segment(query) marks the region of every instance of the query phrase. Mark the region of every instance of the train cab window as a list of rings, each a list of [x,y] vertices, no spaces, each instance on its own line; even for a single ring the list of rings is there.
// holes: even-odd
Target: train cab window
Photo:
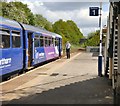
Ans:
[[[0,28],[0,48],[4,48],[2,49],[7,48],[11,47],[10,46],[10,31],[8,29],[4,29]]]
[[[40,47],[43,47],[44,45],[44,37],[42,36],[40,36]]]
[[[12,47],[15,48],[20,48],[21,46],[21,41],[20,32],[18,31],[12,31]]]
[[[39,35],[35,35],[34,39],[34,43],[35,47],[39,47],[39,38],[40,40]]]

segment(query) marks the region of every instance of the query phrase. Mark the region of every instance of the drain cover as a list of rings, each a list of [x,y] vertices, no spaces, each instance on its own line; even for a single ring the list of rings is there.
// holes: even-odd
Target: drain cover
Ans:
[[[63,76],[67,76],[67,74],[63,74]]]
[[[47,73],[37,73],[40,75],[47,75]]]
[[[59,75],[59,73],[53,73],[49,76],[55,76]]]

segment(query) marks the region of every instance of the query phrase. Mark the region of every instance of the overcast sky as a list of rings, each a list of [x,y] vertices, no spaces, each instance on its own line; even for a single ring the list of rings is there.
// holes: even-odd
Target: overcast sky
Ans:
[[[40,14],[44,16],[47,20],[53,23],[56,21],[60,20],[58,19],[69,20],[73,20],[77,25],[80,29],[82,33],[83,33],[85,37],[86,35],[87,37],[88,33],[95,31],[97,29],[99,29],[98,22],[99,24],[99,17],[97,16],[89,16],[89,7],[93,7],[95,6],[99,7],[100,5],[99,1],[101,0],[96,0],[96,3],[95,0],[18,0],[20,1],[28,5],[32,12],[36,14]],[[106,0],[104,0],[102,7],[102,24],[105,25],[106,25],[107,18],[108,14],[109,6],[109,2]],[[14,1],[12,0],[7,0],[10,1]]]

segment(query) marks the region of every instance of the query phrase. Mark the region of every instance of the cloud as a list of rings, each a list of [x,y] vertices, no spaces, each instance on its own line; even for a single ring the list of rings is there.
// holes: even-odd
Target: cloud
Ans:
[[[69,20],[73,20],[82,31],[84,35],[86,35],[91,31],[95,31],[95,29],[99,29],[99,17],[97,16],[93,17],[89,16],[89,7],[92,6],[96,6],[100,4],[98,3],[90,3],[82,2],[84,3],[78,2],[80,3],[76,2],[72,3],[73,2],[67,2],[69,3],[63,2],[40,2],[36,1],[33,3],[29,3],[29,7],[32,11],[33,13],[37,14],[41,14],[51,22],[54,23],[54,22],[60,20],[58,19]],[[107,10],[102,12],[103,14],[103,19],[102,17],[103,25],[107,24],[106,23],[106,22],[108,14],[108,10],[106,9]],[[104,3],[105,6],[108,4]]]
[[[91,6],[98,6],[101,4],[98,2],[44,2],[44,6],[48,9],[52,11],[69,11],[73,10],[71,11],[76,10],[81,8],[82,9],[84,9]],[[106,5],[108,3],[103,3],[103,5]]]
[[[84,28],[80,28],[82,33],[84,33],[84,36],[87,36],[89,33],[94,32],[97,30],[99,30],[99,28],[97,27],[88,27],[90,28],[85,27]]]
[[[38,0],[41,2],[100,2],[102,1],[100,0],[73,0],[75,1],[71,0]],[[37,0],[7,0],[8,2],[11,1],[27,1],[30,2],[28,1],[32,2],[39,1]],[[109,2],[111,0],[103,0],[102,2]],[[116,0],[118,1],[120,0]]]

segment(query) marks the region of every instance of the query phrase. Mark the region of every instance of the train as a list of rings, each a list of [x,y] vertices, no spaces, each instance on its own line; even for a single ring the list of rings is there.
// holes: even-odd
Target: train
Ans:
[[[20,73],[24,70],[31,69],[29,68],[34,67],[39,64],[43,62],[45,62],[49,60],[61,57],[62,53],[62,36],[58,34],[48,31],[40,27],[36,27],[34,26],[21,23],[14,20],[11,20],[0,16],[0,79],[6,78],[16,73]]]

